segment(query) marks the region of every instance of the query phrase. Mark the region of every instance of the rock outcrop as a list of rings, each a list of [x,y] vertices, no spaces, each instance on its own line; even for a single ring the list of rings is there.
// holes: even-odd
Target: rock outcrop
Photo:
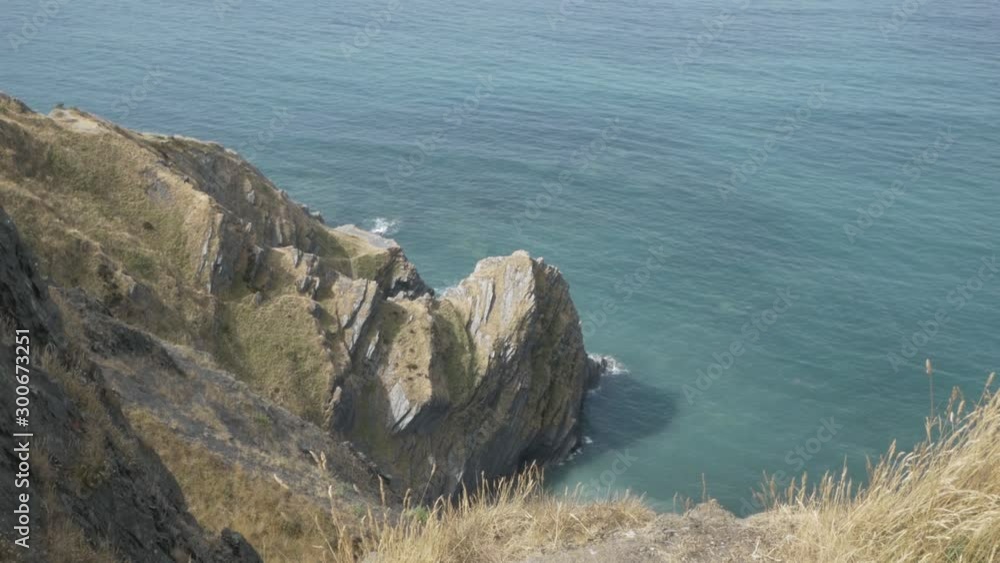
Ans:
[[[422,484],[435,494],[454,492],[458,486],[472,484],[483,474],[490,476],[509,474],[528,461],[547,461],[565,456],[577,443],[579,415],[585,385],[586,361],[577,314],[570,300],[566,282],[556,269],[517,251],[513,256],[481,260],[472,276],[438,299],[389,299],[379,304],[372,327],[352,350],[352,366],[334,381],[334,430],[352,437],[395,477],[409,485]]]
[[[393,489],[422,491],[427,497],[449,494],[482,478],[510,473],[526,462],[561,459],[577,444],[582,396],[594,369],[585,355],[578,317],[559,270],[523,253],[480,261],[471,277],[438,297],[428,288],[395,242],[351,226],[327,227],[321,218],[293,201],[236,153],[216,144],[181,137],[134,133],[79,110],[56,109],[48,116],[36,114],[15,100],[0,96],[0,198],[40,257],[40,268],[58,287],[78,288],[116,320],[171,343],[203,351],[247,384],[253,392],[328,431],[373,462]]]

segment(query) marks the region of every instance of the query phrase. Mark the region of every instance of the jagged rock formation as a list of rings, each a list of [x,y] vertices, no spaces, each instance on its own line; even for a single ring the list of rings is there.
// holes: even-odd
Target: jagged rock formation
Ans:
[[[15,100],[0,96],[0,203],[7,208],[41,258],[40,268],[57,286],[82,290],[88,299],[66,300],[65,307],[98,307],[117,320],[171,343],[208,353],[262,397],[333,433],[374,463],[395,490],[415,489],[430,497],[451,493],[481,477],[510,473],[526,461],[559,459],[576,446],[583,393],[594,371],[584,352],[579,322],[564,279],[556,269],[523,253],[483,260],[469,278],[441,297],[434,297],[396,243],[350,226],[328,228],[318,216],[290,199],[237,154],[219,145],[180,137],[135,133],[78,110],[56,109],[48,116],[36,114]]]
[[[158,458],[137,440],[114,400],[109,396],[100,373],[81,351],[74,351],[68,343],[59,313],[49,298],[48,287],[36,276],[34,257],[22,242],[10,218],[0,207],[0,342],[0,365],[4,366],[0,407],[0,433],[4,442],[0,465],[0,504],[7,508],[0,515],[0,561],[93,561],[124,557],[134,561],[171,562],[179,560],[260,562],[256,553],[237,533],[226,530],[221,539],[211,540],[188,513],[181,492]],[[14,427],[14,328],[30,330],[30,427]],[[17,493],[30,492],[30,551],[13,545],[13,510]],[[18,468],[11,437],[14,432],[31,431],[29,488],[12,488]]]
[[[568,286],[556,269],[519,252],[510,257],[481,260],[472,276],[438,300],[393,298],[378,305],[373,326],[354,348],[352,367],[334,381],[334,429],[347,435],[357,436],[373,456],[408,484],[428,483],[435,493],[454,491],[460,484],[473,482],[482,473],[493,475],[511,473],[524,461],[559,459],[576,446],[579,411],[584,390],[586,362],[578,318],[569,297]]]

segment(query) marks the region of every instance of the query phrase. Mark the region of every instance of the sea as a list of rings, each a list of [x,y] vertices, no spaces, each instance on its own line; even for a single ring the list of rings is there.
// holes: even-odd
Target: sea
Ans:
[[[863,480],[866,458],[877,458],[895,439],[903,449],[922,438],[925,417],[945,405],[953,387],[977,398],[989,374],[1000,367],[1000,266],[997,261],[1000,207],[1000,3],[995,0],[496,0],[286,0],[5,0],[0,8],[0,89],[45,113],[58,103],[82,108],[135,129],[214,140],[236,149],[281,187],[335,224],[352,223],[397,239],[429,284],[442,291],[470,273],[479,259],[524,249],[559,268],[570,284],[590,353],[611,356],[616,366],[587,399],[584,448],[572,459],[547,471],[548,487],[600,498],[630,491],[664,512],[710,496],[742,516],[760,509],[752,494],[766,474],[785,486],[797,475],[846,470]]]

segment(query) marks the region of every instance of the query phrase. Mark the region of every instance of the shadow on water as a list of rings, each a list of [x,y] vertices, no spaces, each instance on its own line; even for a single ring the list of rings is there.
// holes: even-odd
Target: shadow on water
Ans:
[[[603,376],[599,387],[588,395],[584,408],[583,432],[592,442],[584,447],[579,458],[584,459],[590,455],[599,455],[610,450],[622,449],[647,436],[658,433],[668,427],[677,412],[677,397],[666,390],[649,385],[628,374]]]
[[[602,377],[599,388],[589,393],[584,406],[583,433],[588,442],[578,454],[565,464],[547,469],[547,486],[557,487],[573,484],[566,482],[569,471],[587,463],[609,452],[623,451],[642,438],[659,433],[669,426],[678,411],[678,396],[663,389],[649,385],[627,373],[619,375],[609,375]]]

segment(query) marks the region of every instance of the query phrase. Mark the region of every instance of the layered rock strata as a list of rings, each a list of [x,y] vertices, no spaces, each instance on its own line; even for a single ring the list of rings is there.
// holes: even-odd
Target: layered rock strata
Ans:
[[[439,297],[427,286],[396,243],[352,226],[328,227],[316,213],[295,202],[236,153],[217,144],[182,137],[136,133],[76,109],[57,109],[47,116],[38,114],[12,98],[0,95],[0,199],[39,256],[39,269],[58,287],[78,289],[88,297],[74,303],[94,303],[113,319],[173,344],[204,352],[260,396],[319,426],[361,453],[396,491],[411,489],[432,498],[487,477],[509,474],[526,462],[559,460],[578,444],[581,403],[594,368],[588,361],[568,284],[557,269],[522,252],[480,261],[471,276]]]

